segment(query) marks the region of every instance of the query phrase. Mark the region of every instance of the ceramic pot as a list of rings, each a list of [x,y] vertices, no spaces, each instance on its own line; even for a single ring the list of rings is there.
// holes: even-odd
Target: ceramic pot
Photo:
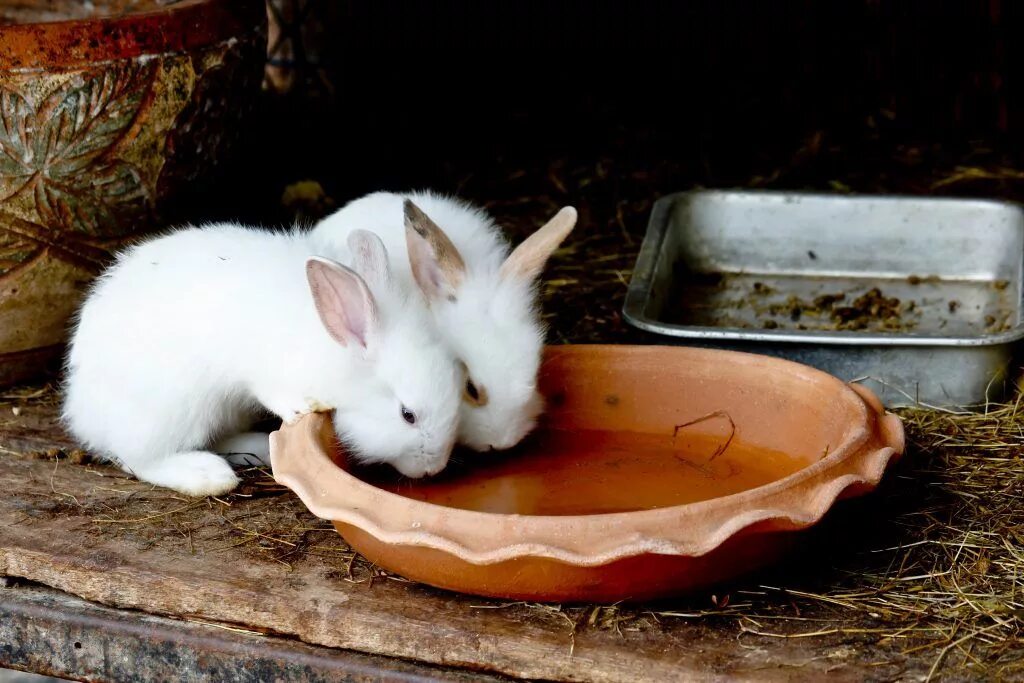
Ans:
[[[185,186],[203,182],[227,156],[241,120],[257,97],[265,53],[265,5],[255,0],[181,0],[177,2],[110,0],[27,0],[0,8],[0,384],[15,382],[36,372],[48,361],[59,356],[68,321],[86,285],[119,247],[158,224],[160,207]]]
[[[817,522],[839,497],[867,492],[878,483],[888,463],[905,448],[901,420],[886,412],[870,391],[799,364],[763,356],[724,351],[654,346],[549,346],[540,382],[549,405],[540,431],[509,456],[488,462],[489,455],[464,455],[476,460],[469,476],[458,474],[391,487],[377,486],[350,473],[351,465],[337,447],[328,416],[312,415],[271,435],[273,476],[296,493],[314,514],[332,521],[346,540],[373,563],[414,580],[448,589],[507,599],[609,602],[657,598],[703,588],[776,561],[801,530]],[[566,449],[577,449],[568,462],[561,456]]]

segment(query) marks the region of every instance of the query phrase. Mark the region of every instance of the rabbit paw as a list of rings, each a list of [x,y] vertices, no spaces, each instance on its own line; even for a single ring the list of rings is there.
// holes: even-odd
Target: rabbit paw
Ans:
[[[198,497],[224,494],[235,488],[240,481],[226,460],[215,453],[203,451],[194,451],[174,454],[140,470],[136,469],[133,473],[141,480],[175,490],[181,493]]]

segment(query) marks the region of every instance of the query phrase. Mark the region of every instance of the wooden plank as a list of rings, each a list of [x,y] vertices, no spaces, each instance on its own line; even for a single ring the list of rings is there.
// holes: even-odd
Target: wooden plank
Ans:
[[[333,682],[370,683],[386,680],[407,683],[496,683],[509,679],[433,667],[397,659],[307,645],[294,640],[199,623],[103,607],[42,586],[15,584],[4,589],[0,583],[0,665],[75,680],[111,682],[158,681],[230,681],[241,683]],[[0,668],[0,681],[5,680]]]
[[[24,401],[17,416],[0,421],[0,537],[0,574],[28,579],[106,605],[180,618],[197,619],[299,638],[307,643],[518,677],[574,681],[618,681],[728,678],[738,676],[770,680],[814,679],[827,673],[839,680],[866,680],[927,671],[927,665],[901,656],[894,645],[865,647],[872,637],[840,632],[816,638],[770,638],[745,634],[740,621],[656,617],[645,607],[607,611],[581,610],[495,602],[432,589],[383,575],[356,556],[326,524],[311,516],[294,496],[259,473],[250,473],[240,491],[222,501],[189,499],[136,481],[107,466],[31,457],[30,451],[70,446],[57,427],[53,396]]]

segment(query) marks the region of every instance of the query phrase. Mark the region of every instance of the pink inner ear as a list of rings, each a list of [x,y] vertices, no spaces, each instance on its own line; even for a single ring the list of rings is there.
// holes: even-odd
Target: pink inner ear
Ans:
[[[540,276],[548,259],[566,238],[573,229],[577,219],[577,213],[574,207],[563,207],[554,217],[520,244],[508,257],[501,267],[501,274],[506,277],[515,277],[530,281]]]
[[[421,289],[428,298],[439,298],[446,295],[444,277],[430,245],[427,240],[413,230],[407,230],[407,240],[410,262],[415,280]]]
[[[307,262],[307,276],[316,308],[324,327],[333,338],[344,346],[353,341],[365,348],[372,328],[376,323],[377,314],[373,298],[362,279],[355,273],[344,266],[325,260],[313,259]]]

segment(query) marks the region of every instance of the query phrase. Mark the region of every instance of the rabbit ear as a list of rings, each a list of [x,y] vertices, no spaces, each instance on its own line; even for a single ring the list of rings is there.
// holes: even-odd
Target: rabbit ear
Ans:
[[[564,207],[547,223],[531,235],[515,249],[501,266],[501,275],[506,278],[513,277],[531,281],[540,275],[548,259],[574,228],[577,218],[577,211],[572,207]]]
[[[374,298],[363,279],[355,272],[340,264],[326,258],[314,257],[306,262],[307,278],[317,311],[324,326],[332,338],[344,346],[354,343],[366,348],[369,337],[375,332],[378,324],[377,307]]]
[[[391,282],[391,271],[387,251],[381,238],[374,233],[364,230],[354,230],[348,235],[347,244],[354,258],[353,269],[366,281],[388,286]]]
[[[457,249],[444,232],[420,209],[408,198],[404,203],[404,212],[408,252],[413,274],[418,286],[429,299],[446,298],[450,300],[455,298],[455,292],[461,283],[465,274],[465,264]]]

